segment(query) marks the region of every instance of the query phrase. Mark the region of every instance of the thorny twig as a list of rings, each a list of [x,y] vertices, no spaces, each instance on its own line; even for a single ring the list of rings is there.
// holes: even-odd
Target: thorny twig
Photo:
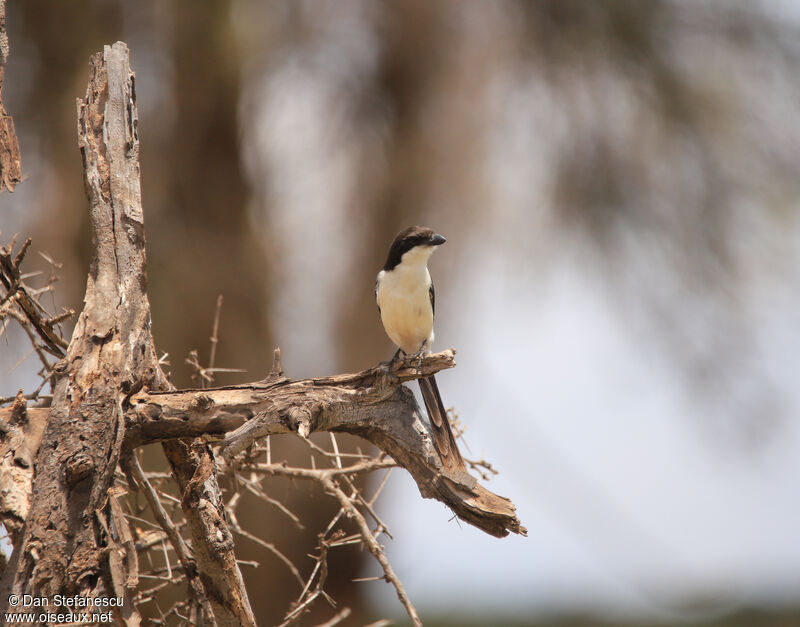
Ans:
[[[189,578],[190,587],[195,603],[202,608],[203,615],[208,619],[214,616],[203,585],[199,578],[194,575],[194,568],[188,547],[176,528],[169,515],[163,507],[158,494],[146,477],[139,463],[137,456],[134,454],[129,457],[129,468],[138,485],[142,490],[155,518],[168,537],[186,574],[192,575]],[[170,570],[168,556],[164,550],[166,564]],[[172,577],[170,571],[169,573],[170,580]]]
[[[41,380],[34,391],[25,395],[26,400],[48,404],[52,398],[51,394],[40,394],[48,383],[52,392],[55,383],[54,370],[59,360],[64,356],[67,345],[61,330],[61,323],[74,315],[73,309],[66,309],[60,314],[50,315],[39,300],[40,295],[51,290],[54,283],[58,280],[57,271],[61,266],[44,253],[38,253],[49,265],[50,271],[43,286],[35,288],[28,284],[25,280],[44,274],[40,272],[22,273],[21,267],[32,241],[29,237],[15,254],[14,249],[17,238],[16,234],[7,246],[0,248],[0,336],[5,334],[11,322],[15,322],[26,334],[32,348],[30,352],[22,357],[11,369],[15,368],[32,354],[36,354],[42,365],[39,374]],[[0,405],[13,402],[16,396],[0,397]]]
[[[198,351],[196,350],[191,350],[188,357],[185,359],[185,363],[191,367],[194,371],[191,377],[193,382],[203,388],[208,384],[214,382],[214,374],[223,372],[226,373],[243,373],[247,370],[234,368],[220,368],[204,367],[200,365]]]
[[[226,507],[226,512],[231,523],[231,527],[235,533],[247,538],[273,553],[289,570],[298,582],[301,587],[305,584],[299,572],[292,562],[282,552],[276,548],[274,544],[264,540],[244,529],[240,525],[235,512],[241,493],[237,493],[231,499]]]
[[[37,298],[40,294],[49,290],[57,278],[56,270],[59,266],[44,254],[43,258],[51,264],[51,274],[44,287],[35,289],[25,283],[25,279],[38,274],[34,273],[23,275],[20,268],[32,241],[31,237],[27,239],[15,255],[13,250],[17,239],[16,234],[7,246],[0,248],[0,284],[5,290],[0,296],[0,320],[11,314],[30,335],[36,337],[34,344],[59,359],[65,355],[67,343],[60,330],[59,323],[75,314],[73,310],[66,310],[61,314],[50,316]]]
[[[215,363],[216,353],[218,341],[218,333],[220,314],[223,302],[223,295],[219,294],[217,299],[210,341],[209,365],[208,366],[209,370],[213,370]]]
[[[204,367],[200,364],[198,350],[191,350],[184,362],[192,368],[193,372],[191,377],[193,382],[203,388],[214,382],[214,375],[217,373],[245,373],[247,370],[234,368],[216,368],[215,365],[217,347],[219,340],[218,332],[219,328],[220,315],[223,302],[223,297],[221,293],[217,298],[215,312],[212,327],[212,333],[210,337],[210,349],[208,366]]]
[[[400,600],[415,625],[421,625],[420,619],[403,586],[391,567],[382,546],[378,543],[377,538],[382,532],[391,537],[386,525],[375,512],[373,506],[385,483],[385,477],[372,499],[366,500],[352,480],[358,475],[380,469],[390,469],[398,465],[393,460],[384,458],[365,459],[344,467],[335,436],[331,433],[333,453],[324,452],[332,464],[332,468],[301,468],[280,464],[249,463],[246,468],[258,471],[266,475],[281,476],[314,481],[338,501],[340,508],[324,532],[319,535],[318,552],[315,566],[294,608],[287,614],[282,627],[293,624],[316,599],[323,595],[322,586],[326,569],[327,552],[330,548],[362,542],[385,571],[382,579],[393,585]],[[350,519],[356,523],[359,532],[354,536],[345,536],[343,530],[333,531],[342,518]],[[364,509],[376,524],[376,529],[372,530],[360,508]],[[320,448],[308,440],[303,440],[314,450]],[[342,489],[341,484],[349,488],[349,493]],[[311,586],[316,577],[317,586]]]

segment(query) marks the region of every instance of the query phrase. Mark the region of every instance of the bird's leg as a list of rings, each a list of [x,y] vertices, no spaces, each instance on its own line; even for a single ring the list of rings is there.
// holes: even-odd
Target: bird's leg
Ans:
[[[411,360],[416,360],[417,364],[417,368],[420,368],[422,364],[423,358],[427,351],[426,352],[428,341],[426,338],[422,343],[419,350],[411,356]]]
[[[388,370],[391,371],[395,368],[396,364],[403,360],[401,356],[405,357],[405,353],[399,348],[398,348],[391,360],[388,362]]]

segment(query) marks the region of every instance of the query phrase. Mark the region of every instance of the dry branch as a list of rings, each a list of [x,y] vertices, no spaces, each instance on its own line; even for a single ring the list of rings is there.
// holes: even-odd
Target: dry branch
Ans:
[[[43,348],[56,357],[61,358],[65,355],[67,343],[61,336],[56,327],[58,323],[75,313],[70,309],[58,316],[50,317],[27,286],[23,282],[20,268],[32,240],[28,237],[18,252],[14,254],[14,240],[6,247],[0,248],[0,283],[5,289],[0,304],[13,303],[19,308],[21,315],[25,317],[19,321],[26,329],[29,325],[42,342]]]
[[[468,473],[445,470],[433,447],[429,429],[422,419],[413,394],[401,383],[455,366],[454,352],[450,350],[426,356],[419,364],[415,358],[400,362],[392,370],[385,364],[357,373],[312,379],[294,380],[275,374],[262,382],[228,387],[166,392],[139,392],[129,399],[130,408],[126,413],[126,438],[131,447],[159,440],[202,435],[223,437],[221,454],[227,461],[265,435],[295,432],[304,437],[315,431],[348,432],[369,440],[407,469],[417,483],[423,497],[437,499],[449,506],[461,519],[499,538],[511,532],[525,534],[511,502],[486,490]]]
[[[217,624],[235,627],[246,627],[255,626],[255,622],[235,555],[233,538],[225,517],[224,503],[216,477],[214,457],[207,445],[199,438],[187,443],[181,440],[171,440],[164,443],[163,447],[181,491],[181,507],[187,520],[198,571],[213,609]]]
[[[158,494],[146,477],[135,455],[131,455],[129,464],[131,472],[136,482],[144,493],[146,499],[157,521],[166,533],[183,568],[195,603],[200,608],[204,621],[212,623],[214,619],[214,614],[210,603],[206,596],[204,587],[198,576],[197,570],[188,547],[176,528],[169,515],[163,507]]]
[[[130,560],[118,538],[111,537],[116,523],[109,506],[109,493],[121,447],[124,425],[119,393],[144,380],[153,388],[162,385],[149,329],[149,306],[142,279],[145,275],[144,235],[139,193],[138,143],[132,78],[125,44],[118,44],[91,58],[91,77],[85,101],[79,103],[79,137],[83,158],[95,250],[85,296],[85,307],[78,320],[66,356],[57,373],[58,380],[38,456],[32,503],[21,544],[16,547],[3,584],[4,591],[51,597],[55,594],[110,595],[115,588],[109,569],[108,551],[122,552],[121,560]],[[139,623],[137,615],[117,617],[129,624]]]
[[[140,387],[165,390],[170,386],[160,369],[150,330],[150,310],[146,292],[145,244],[139,180],[137,121],[134,85],[126,44],[118,43],[92,57],[86,100],[78,102],[78,131],[93,233],[94,256],[87,283],[85,303],[63,360],[55,374],[58,380],[36,463],[36,479],[24,533],[4,574],[2,602],[12,593],[51,597],[55,594],[115,595],[130,599],[129,588],[136,575],[136,548],[111,491],[118,460],[130,454],[122,448],[124,433],[123,405],[127,396]],[[203,612],[207,624],[254,624],[230,543],[228,554],[222,551],[224,578],[202,577],[202,599],[195,606],[214,606],[214,614]],[[38,309],[27,301],[18,274],[20,255],[12,260],[10,246],[1,259],[5,286],[47,347],[56,354],[62,347]],[[221,525],[191,510],[186,513],[192,530],[216,540]],[[127,625],[139,624],[140,618],[129,600],[116,618]],[[175,453],[174,460],[181,463],[189,479],[193,479],[192,458]],[[206,483],[218,492],[214,475]],[[234,609],[224,599],[240,599]],[[215,595],[207,600],[209,588]]]

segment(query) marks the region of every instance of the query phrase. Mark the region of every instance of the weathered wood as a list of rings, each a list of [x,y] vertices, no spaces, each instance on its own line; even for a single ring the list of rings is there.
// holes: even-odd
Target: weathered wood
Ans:
[[[262,436],[294,432],[306,436],[315,431],[339,431],[358,435],[370,441],[391,456],[412,475],[424,497],[437,499],[450,507],[462,519],[492,535],[503,537],[510,532],[526,534],[510,501],[487,490],[468,474],[444,469],[433,447],[429,426],[422,418],[413,394],[400,384],[455,366],[454,352],[449,350],[398,363],[391,371],[385,364],[356,373],[301,380],[275,375],[261,382],[201,390],[141,391],[125,400],[126,447],[136,447],[155,442],[202,436],[220,441],[222,457],[228,461]],[[200,467],[210,468],[205,453],[193,448],[196,469],[178,474],[182,487],[191,483],[197,488],[204,482]],[[184,494],[186,501],[199,502],[200,496]],[[166,447],[168,457],[174,457],[174,444]],[[203,500],[213,503],[217,501],[208,495]],[[0,410],[0,422],[4,417],[4,410]],[[175,470],[183,466],[173,463]]]
[[[58,380],[36,464],[32,501],[21,546],[16,549],[2,586],[9,592],[51,597],[55,594],[110,595],[114,589],[108,570],[108,554],[112,549],[124,562],[131,558],[111,530],[119,525],[112,520],[109,495],[125,431],[120,396],[141,381],[158,388],[162,383],[149,327],[150,308],[144,288],[145,265],[144,240],[139,185],[138,144],[132,75],[126,45],[119,43],[92,57],[86,99],[78,102],[78,128],[95,249],[82,311],[63,361],[57,371]],[[117,618],[128,625],[140,623],[134,608],[126,607]]]
[[[136,393],[129,401],[126,432],[131,446],[188,435],[211,435],[222,439],[222,455],[227,460],[253,444],[255,439],[266,435],[295,432],[306,438],[313,431],[337,431],[360,435],[390,455],[413,476],[423,497],[436,499],[446,504],[463,520],[494,536],[504,537],[510,532],[525,534],[511,501],[485,490],[470,474],[444,469],[434,448],[428,425],[423,420],[413,394],[400,384],[455,365],[454,352],[450,350],[423,357],[421,362],[410,358],[391,369],[384,364],[358,373],[303,380],[274,376],[257,383],[213,389]]]
[[[305,437],[316,431],[338,431],[359,435],[379,447],[410,472],[424,498],[434,498],[448,505],[462,519],[492,535],[503,537],[510,532],[526,534],[510,501],[487,490],[468,474],[444,469],[432,445],[432,437],[412,393],[400,384],[455,366],[455,352],[449,350],[425,356],[420,362],[414,359],[398,362],[391,371],[385,364],[356,373],[296,381],[275,373],[261,382],[198,390],[140,391],[125,400],[125,447],[136,447],[155,442],[202,436],[220,441],[222,457],[228,461],[260,437],[273,434],[297,433]],[[183,472],[182,486],[192,480],[198,486],[199,468],[208,466],[195,452],[196,470]],[[4,420],[4,410],[0,410],[0,421]]]
[[[34,463],[43,434],[48,410],[27,410],[25,400],[20,392],[12,406],[0,412],[0,519],[15,545],[19,540],[29,513],[33,481]]]
[[[21,181],[21,159],[19,145],[12,117],[7,114],[2,102],[2,91],[5,66],[7,62],[10,48],[5,25],[6,0],[0,0],[0,190],[14,191],[15,185]]]
[[[181,491],[181,506],[188,524],[197,570],[214,613],[218,625],[226,627],[255,627],[255,620],[250,607],[242,576],[236,562],[233,537],[225,517],[222,495],[217,482],[214,457],[207,444],[197,437],[194,441],[172,440],[164,443],[163,447]]]
[[[128,526],[112,487],[114,473],[123,451],[124,429],[123,402],[137,388],[169,389],[169,384],[159,367],[150,330],[150,309],[146,291],[146,256],[140,186],[134,81],[125,44],[119,42],[91,58],[89,84],[85,100],[78,102],[78,131],[93,233],[94,255],[88,278],[84,306],[57,375],[58,379],[43,438],[35,464],[36,475],[21,544],[17,544],[3,581],[2,604],[10,593],[51,597],[55,594],[112,595],[126,599],[116,618],[125,625],[141,623],[131,595],[137,581],[136,555]],[[214,594],[239,598],[235,613],[221,603],[214,615],[205,615],[206,624],[252,624],[252,617],[231,543],[214,556],[224,562],[224,578],[204,577],[198,593],[203,598],[212,583]],[[187,511],[187,518],[208,537],[217,537],[221,524],[205,526],[208,522],[196,511]],[[24,507],[18,507],[17,518],[26,517]]]
[[[376,406],[393,394],[399,384],[455,365],[454,351],[447,351],[425,356],[417,368],[417,363],[390,371],[384,365],[357,373],[294,381],[279,374],[258,382],[214,388],[162,391],[142,390],[127,400],[126,443],[132,447],[168,439],[202,436],[226,436],[222,455],[228,458],[245,449],[256,438],[271,434],[297,432],[307,436],[311,430],[326,430],[321,422],[313,424],[303,419],[305,410],[302,406],[311,400],[316,404]]]

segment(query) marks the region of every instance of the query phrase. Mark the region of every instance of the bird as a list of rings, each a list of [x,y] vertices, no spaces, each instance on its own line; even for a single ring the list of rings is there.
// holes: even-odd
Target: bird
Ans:
[[[378,274],[375,287],[376,301],[383,326],[389,338],[398,348],[393,361],[402,353],[408,356],[421,358],[425,353],[430,353],[434,337],[435,289],[426,263],[436,249],[447,240],[428,227],[411,226],[398,233],[391,244],[385,264]],[[434,446],[445,467],[464,469],[464,462],[457,445],[434,375],[418,379],[434,437]]]

